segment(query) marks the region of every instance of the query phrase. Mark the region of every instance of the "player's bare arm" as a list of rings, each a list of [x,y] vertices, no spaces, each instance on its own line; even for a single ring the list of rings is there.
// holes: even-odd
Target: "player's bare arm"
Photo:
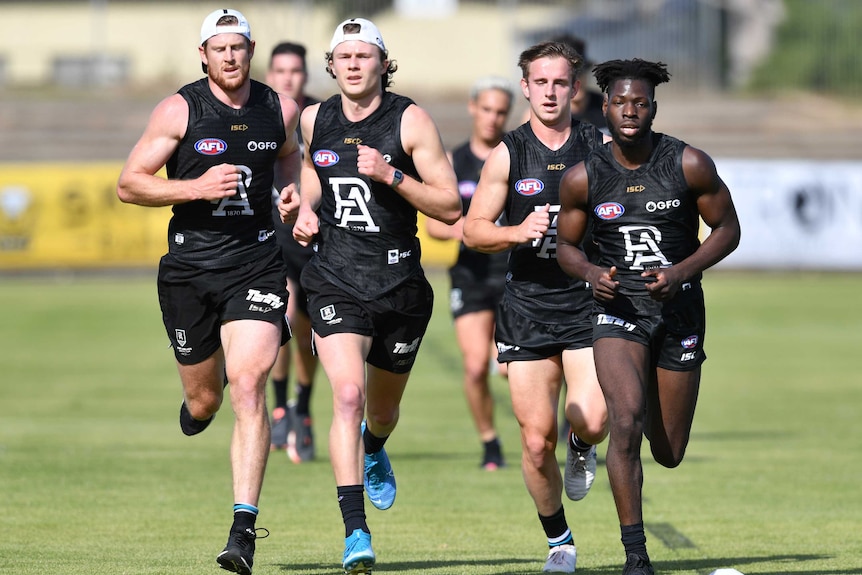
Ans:
[[[550,206],[546,205],[528,215],[523,222],[514,225],[498,226],[496,222],[504,210],[509,190],[508,178],[510,163],[509,151],[504,143],[499,143],[491,153],[484,166],[464,223],[464,244],[471,248],[484,253],[495,253],[509,249],[519,244],[542,238],[550,226]]]
[[[669,268],[646,271],[643,275],[654,277],[656,281],[646,285],[651,297],[660,301],[668,300],[675,295],[681,284],[687,279],[714,265],[732,252],[738,245],[741,233],[738,219],[729,190],[718,174],[713,161],[707,154],[696,148],[689,146],[683,152],[683,169],[690,191],[696,198],[698,210],[704,222],[711,230],[710,234],[691,256]]]
[[[296,102],[287,96],[279,95],[286,136],[286,140],[280,149],[275,167],[277,185],[281,186],[279,212],[283,222],[289,222],[295,220],[299,206],[299,185],[301,166],[301,150],[296,133],[296,129],[299,122],[300,112]]]
[[[152,113],[145,131],[131,152],[119,177],[117,191],[120,201],[150,207],[157,207],[178,204],[200,199],[209,200],[233,196],[236,192],[241,173],[234,165],[226,164],[214,166],[198,178],[191,180],[170,180],[156,175],[165,165],[178,146],[185,132],[188,121],[188,105],[180,94],[175,94],[161,101]]]
[[[557,220],[557,257],[560,268],[570,275],[588,282],[593,288],[594,297],[601,301],[610,301],[615,297],[619,283],[615,280],[616,268],[606,269],[589,262],[584,252],[579,248],[587,229],[589,213],[588,198],[588,178],[584,162],[580,162],[568,170],[561,181],[559,193],[561,205]]]
[[[404,111],[401,124],[401,139],[405,152],[411,156],[421,181],[416,180],[408,175],[403,175],[403,181],[395,187],[399,194],[418,210],[430,218],[449,224],[454,224],[462,216],[462,207],[455,174],[444,148],[437,127],[428,113],[417,105],[411,105]],[[386,165],[387,170],[381,181],[388,184],[393,182],[394,171],[399,167]]]
[[[304,146],[307,151],[301,163],[300,185],[302,191],[296,221],[293,228],[294,239],[302,246],[309,245],[319,230],[319,222],[316,211],[320,204],[322,191],[313,161],[310,145],[314,131],[314,126],[320,105],[316,104],[304,109],[300,117],[300,123]]]

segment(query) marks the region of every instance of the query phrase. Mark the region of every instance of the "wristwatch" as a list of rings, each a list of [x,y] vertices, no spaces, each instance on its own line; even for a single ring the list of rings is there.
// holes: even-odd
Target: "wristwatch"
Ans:
[[[400,185],[404,178],[403,172],[401,170],[395,169],[392,182],[389,187],[396,188]]]

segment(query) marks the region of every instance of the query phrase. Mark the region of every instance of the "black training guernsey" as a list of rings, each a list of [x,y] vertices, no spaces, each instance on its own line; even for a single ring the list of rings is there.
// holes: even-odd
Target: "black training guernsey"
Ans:
[[[271,255],[276,248],[272,211],[273,166],[286,137],[280,102],[277,94],[265,85],[252,80],[249,100],[241,109],[234,109],[219,101],[210,91],[208,79],[204,78],[181,88],[178,93],[189,103],[189,118],[186,134],[166,165],[168,178],[181,180],[197,178],[213,166],[225,163],[236,165],[242,171],[236,195],[219,200],[197,200],[175,205],[168,229],[169,253],[179,261],[198,268],[215,269],[231,267]]]
[[[583,160],[591,150],[602,145],[603,135],[594,125],[573,119],[571,133],[564,145],[557,150],[550,150],[535,136],[528,121],[502,138],[510,154],[509,189],[505,212],[509,225],[516,226],[523,222],[530,213],[550,203],[551,225],[542,238],[514,246],[510,257],[505,296],[510,305],[525,317],[544,322],[559,320],[560,314],[581,311],[591,305],[592,295],[583,282],[564,273],[557,263],[557,217],[559,210],[559,184],[565,170]]]
[[[365,119],[352,123],[343,114],[340,93],[320,104],[316,118],[310,152],[321,186],[321,202],[318,211],[320,221],[316,252],[309,264],[314,266],[331,282],[361,300],[370,301],[391,290],[421,271],[416,208],[386,183],[377,182],[357,171],[358,143],[377,149],[390,164],[405,174],[418,179],[418,174],[411,158],[403,149],[400,136],[403,112],[414,102],[408,98],[384,91],[380,106]]]
[[[588,177],[588,200],[593,228],[593,236],[599,248],[598,265],[606,268],[616,266],[620,295],[647,296],[644,284],[655,279],[640,277],[643,270],[670,267],[688,257],[698,248],[699,214],[695,196],[691,193],[683,172],[682,158],[686,143],[670,136],[654,133],[654,149],[648,161],[634,170],[626,169],[614,159],[610,148],[604,148],[591,154],[585,164]],[[701,273],[687,280],[700,281]]]
[[[459,252],[453,268],[463,270],[479,280],[498,278],[502,282],[506,272],[508,257],[508,251],[491,254],[482,253],[468,248],[461,242],[459,246]],[[462,204],[462,213],[466,216],[485,161],[476,156],[471,150],[469,141],[458,147],[452,152],[453,166],[458,182],[458,186]]]

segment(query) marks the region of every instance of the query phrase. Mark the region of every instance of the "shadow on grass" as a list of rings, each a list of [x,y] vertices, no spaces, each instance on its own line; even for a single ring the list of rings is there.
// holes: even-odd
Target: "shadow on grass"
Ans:
[[[862,568],[826,570],[814,567],[806,570],[803,563],[828,559],[827,555],[803,555],[780,555],[753,557],[734,557],[691,559],[672,561],[661,561],[654,564],[655,572],[664,575],[676,573],[696,573],[700,575],[706,575],[723,566],[744,570],[746,565],[780,563],[788,565],[789,570],[777,570],[744,572],[750,575],[862,575]],[[378,564],[374,569],[374,573],[436,573],[458,575],[536,575],[541,564],[534,558],[507,558],[498,560],[428,561],[397,561]],[[342,572],[339,565],[303,564],[277,565],[282,571],[308,575],[329,575]],[[622,563],[594,568],[578,567],[577,571],[578,575],[620,575]]]

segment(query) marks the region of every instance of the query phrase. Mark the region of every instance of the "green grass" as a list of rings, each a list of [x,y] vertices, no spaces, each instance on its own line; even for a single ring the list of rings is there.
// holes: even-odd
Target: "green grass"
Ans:
[[[204,435],[186,439],[176,425],[181,389],[158,311],[154,274],[122,278],[0,278],[0,518],[0,571],[19,575],[218,574],[214,558],[225,543],[233,503],[227,454],[233,416],[224,409]],[[662,469],[645,455],[645,517],[649,547],[658,574],[706,574],[719,567],[733,567],[747,574],[862,574],[862,378],[858,364],[862,349],[861,274],[756,274],[711,272],[705,280],[708,310],[707,353],[700,401],[687,458],[677,470]],[[518,434],[504,380],[496,379],[497,417],[509,466],[496,473],[479,472],[479,447],[460,387],[460,363],[448,314],[445,275],[431,272],[437,307],[404,400],[401,423],[387,445],[400,484],[397,504],[385,513],[366,506],[381,573],[508,575],[539,572],[545,553],[544,537],[520,475]],[[254,575],[339,574],[343,532],[325,445],[331,407],[328,383],[320,376],[313,400],[319,460],[296,467],[279,453],[270,459],[258,523],[273,532],[270,538],[258,542]],[[579,550],[578,575],[618,575],[623,561],[616,515],[599,447],[600,472],[589,498],[564,504]]]

